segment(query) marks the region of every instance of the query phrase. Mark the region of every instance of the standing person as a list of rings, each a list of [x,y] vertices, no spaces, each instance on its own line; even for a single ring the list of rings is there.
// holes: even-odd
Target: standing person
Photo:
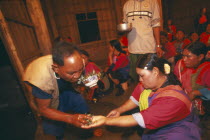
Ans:
[[[80,52],[76,45],[69,43],[60,41],[56,43],[52,50],[52,55],[43,56],[33,61],[27,66],[24,77],[24,80],[27,86],[30,90],[34,98],[36,106],[34,108],[42,117],[42,124],[44,132],[47,135],[56,136],[57,140],[63,139],[64,133],[64,123],[71,124],[75,126],[79,127],[83,124],[88,123],[83,119],[89,118],[89,116],[83,114],[90,112],[85,101],[82,97],[74,88],[72,84],[76,82],[79,78],[84,68],[84,61],[81,56]],[[64,113],[68,111],[74,112],[74,114]]]
[[[159,6],[157,0],[129,0],[124,4],[123,11],[123,15],[124,17],[123,22],[132,23],[132,30],[128,33],[127,38],[128,36],[128,47],[130,63],[130,74],[131,78],[135,81],[137,81],[137,76],[136,71],[135,69],[137,60],[139,56],[149,53],[156,53],[160,56],[162,56],[163,51],[161,50],[160,43],[160,11]]]
[[[209,22],[208,19],[207,13],[207,9],[205,8],[201,8],[200,11],[199,16],[195,19],[195,23],[194,24],[196,32],[200,35],[201,33],[205,32],[207,26]]]
[[[142,136],[142,140],[158,140],[162,139],[173,140],[193,140],[191,139],[199,140],[200,136],[199,129],[197,125],[197,117],[193,114],[192,109],[192,103],[187,95],[180,86],[180,84],[176,78],[171,71],[170,63],[164,59],[158,57],[154,54],[146,54],[138,59],[136,70],[139,76],[140,83],[137,86],[133,92],[129,100],[128,100],[121,106],[113,110],[109,113],[107,117],[101,116],[93,116],[92,124],[88,126],[83,126],[83,128],[88,128],[95,127],[103,125],[118,126],[123,127],[129,127],[138,125],[143,128],[147,129]],[[121,116],[119,115],[125,112],[138,107],[139,105],[140,111],[131,115]]]
[[[126,89],[127,91],[128,86],[129,72],[130,67],[129,63],[128,56],[127,56],[125,51],[123,51],[121,46],[119,40],[111,40],[110,43],[110,50],[109,55],[114,57],[111,57],[109,59],[109,63],[110,65],[107,71],[106,72],[109,76],[110,78],[115,84],[118,89],[118,93],[117,91],[116,96],[119,96],[123,94]],[[114,58],[114,61],[113,59]]]

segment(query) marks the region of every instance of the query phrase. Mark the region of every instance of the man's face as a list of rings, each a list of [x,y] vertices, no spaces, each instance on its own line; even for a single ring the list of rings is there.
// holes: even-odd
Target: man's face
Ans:
[[[183,59],[186,66],[186,67],[191,68],[197,68],[199,65],[204,56],[202,54],[198,56],[189,51],[190,50],[184,49],[183,54]]]
[[[65,57],[64,60],[64,65],[62,66],[55,64],[54,65],[56,68],[54,70],[61,78],[67,81],[72,83],[77,82],[80,77],[82,72],[84,69],[84,61],[81,56],[78,52],[74,52],[76,53],[74,54],[73,55],[69,57]]]

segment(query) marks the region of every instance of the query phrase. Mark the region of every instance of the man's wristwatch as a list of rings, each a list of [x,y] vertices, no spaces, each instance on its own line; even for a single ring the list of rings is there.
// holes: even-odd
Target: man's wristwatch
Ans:
[[[163,46],[161,45],[156,45],[157,48],[161,48]]]

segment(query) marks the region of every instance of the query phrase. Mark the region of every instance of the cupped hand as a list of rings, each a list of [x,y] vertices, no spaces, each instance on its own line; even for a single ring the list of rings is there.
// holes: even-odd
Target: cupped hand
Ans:
[[[120,112],[115,109],[116,110],[112,110],[107,116],[108,117],[119,117],[120,116]]]
[[[89,125],[82,125],[81,128],[87,129],[95,127],[98,127],[104,125],[106,121],[106,117],[104,116],[93,116],[92,119],[92,123]]]
[[[73,124],[75,126],[80,127],[84,125],[89,124],[92,119],[92,116],[84,114],[74,114],[73,116],[72,114],[71,120],[71,124]]]
[[[162,57],[164,53],[164,52],[160,47],[156,47],[156,50],[158,57]]]

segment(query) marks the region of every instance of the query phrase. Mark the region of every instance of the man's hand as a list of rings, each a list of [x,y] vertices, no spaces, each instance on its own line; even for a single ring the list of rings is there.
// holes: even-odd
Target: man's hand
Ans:
[[[77,127],[82,127],[80,126],[86,125],[90,123],[92,119],[92,116],[83,114],[74,114],[70,116],[69,115],[67,123],[69,123]]]
[[[119,117],[120,116],[120,112],[115,109],[116,110],[112,110],[107,116],[108,117]]]
[[[81,128],[90,129],[88,128],[98,127],[104,125],[105,125],[106,121],[107,118],[104,116],[93,116],[92,121],[93,122],[89,125],[82,125]]]
[[[164,53],[164,52],[160,47],[156,47],[156,52],[158,56],[158,57],[162,57]]]

